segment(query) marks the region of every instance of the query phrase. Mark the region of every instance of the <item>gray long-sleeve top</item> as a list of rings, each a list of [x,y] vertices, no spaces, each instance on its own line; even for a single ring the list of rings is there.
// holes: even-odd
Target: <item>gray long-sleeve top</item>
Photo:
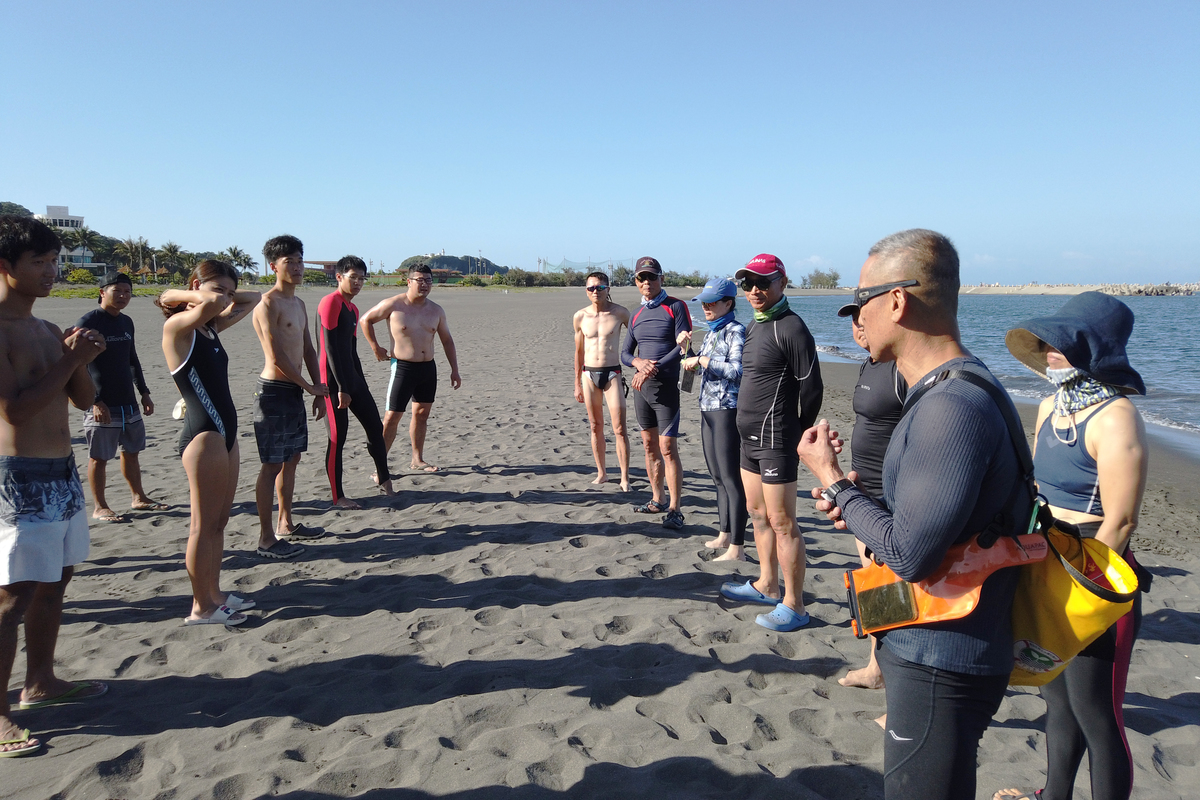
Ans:
[[[850,531],[898,575],[908,581],[924,579],[942,563],[948,549],[986,528],[1003,509],[1011,532],[1023,533],[1031,512],[1031,499],[1026,491],[1013,491],[1022,478],[1018,460],[1002,413],[987,391],[966,381],[950,379],[939,382],[921,394],[897,425],[885,457],[883,480],[885,509],[856,487],[839,492],[836,500]],[[884,634],[884,643],[902,659],[936,668],[977,675],[1009,674],[1012,667],[1010,613],[1018,570],[1011,568],[996,572],[984,582],[979,606],[968,617],[950,622],[897,629]],[[946,369],[967,369],[1000,386],[978,359],[968,358],[950,360],[925,376],[910,392],[914,395]]]

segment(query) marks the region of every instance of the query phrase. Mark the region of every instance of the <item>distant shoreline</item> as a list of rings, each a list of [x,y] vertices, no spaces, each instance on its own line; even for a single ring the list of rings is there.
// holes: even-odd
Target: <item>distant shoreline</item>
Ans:
[[[1074,295],[1089,291],[1095,291],[1117,296],[1186,296],[1200,293],[1200,283],[1185,284],[1055,284],[993,285],[965,285],[960,287],[960,295],[1017,295],[1034,296],[1057,295]],[[788,289],[788,294],[794,296],[823,296],[849,294],[851,289]]]

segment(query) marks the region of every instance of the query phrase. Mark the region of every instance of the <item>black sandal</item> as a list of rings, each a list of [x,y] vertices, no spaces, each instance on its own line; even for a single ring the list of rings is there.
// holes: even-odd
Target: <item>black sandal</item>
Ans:
[[[642,505],[633,507],[634,513],[651,514],[660,514],[666,512],[669,506],[650,500]]]

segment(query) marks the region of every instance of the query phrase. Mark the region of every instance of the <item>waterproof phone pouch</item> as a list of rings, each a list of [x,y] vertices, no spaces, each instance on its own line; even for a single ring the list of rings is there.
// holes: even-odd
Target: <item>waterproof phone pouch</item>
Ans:
[[[679,385],[679,389],[684,392],[692,392],[696,375],[696,372],[691,370],[682,370]],[[693,350],[689,342],[685,358],[690,358],[694,356]]]
[[[970,614],[977,607],[984,580],[999,569],[1037,562],[1045,559],[1048,549],[1047,541],[1041,534],[1025,534],[1017,537],[1000,537],[989,547],[980,546],[977,537],[949,549],[941,565],[928,578],[915,582],[904,581],[885,565],[876,563],[844,573],[855,635],[859,637],[900,627],[959,619]]]

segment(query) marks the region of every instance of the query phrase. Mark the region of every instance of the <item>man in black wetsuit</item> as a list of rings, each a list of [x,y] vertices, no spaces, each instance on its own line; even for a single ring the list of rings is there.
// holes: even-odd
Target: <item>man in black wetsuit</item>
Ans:
[[[383,493],[390,496],[395,494],[387,461],[387,449],[377,405],[366,381],[356,347],[359,313],[352,300],[361,292],[367,273],[367,264],[358,256],[345,256],[337,262],[336,271],[337,290],[319,302],[316,327],[319,353],[320,379],[329,389],[326,418],[329,430],[329,443],[326,456],[326,467],[335,506],[354,510],[361,508],[357,502],[345,496],[343,489],[343,453],[348,433],[348,412],[352,411],[362,425],[367,436],[368,450],[376,466],[375,481]]]
[[[657,260],[649,256],[638,259],[635,266],[635,282],[642,296],[641,307],[633,314],[621,353],[621,362],[637,371],[630,384],[635,391],[635,413],[640,426],[652,499],[634,510],[640,513],[666,513],[662,525],[675,531],[684,527],[684,518],[680,508],[682,488],[682,468],[676,441],[679,432],[680,412],[679,379],[681,358],[680,341],[692,329],[690,313],[684,301],[669,296],[662,286],[662,268]],[[669,494],[668,503],[663,502],[664,467]]]
[[[757,624],[782,633],[797,630],[809,622],[802,596],[805,568],[805,547],[796,519],[796,491],[799,460],[795,449],[802,432],[815,421],[823,400],[823,386],[814,340],[803,320],[791,309],[784,292],[788,281],[783,263],[773,255],[760,253],[735,274],[754,313],[754,322],[748,327],[742,355],[743,375],[738,397],[737,426],[741,439],[741,473],[760,563],[760,578],[754,582],[723,584],[720,594],[730,599],[770,605],[774,609],[755,618]],[[781,567],[784,576],[782,589],[778,580]]]
[[[985,366],[962,347],[957,321],[959,261],[951,241],[929,230],[909,230],[886,237],[873,247],[861,271],[855,296],[872,359],[895,362],[910,388],[903,416],[894,431],[883,467],[883,508],[842,474],[825,421],[804,432],[797,452],[836,503],[820,500],[816,506],[865,543],[872,553],[904,580],[923,580],[942,564],[949,548],[992,526],[1001,534],[1025,533],[1032,503],[1001,406],[984,387],[944,372],[964,370],[999,388]],[[1004,695],[1013,663],[1010,618],[1018,571],[1007,567],[984,579],[978,606],[966,616],[949,622],[896,628],[880,635],[877,656],[888,689],[883,784],[887,800],[974,798],[977,745]],[[1015,410],[1005,396],[1004,407],[1015,417]]]
[[[105,337],[107,349],[87,366],[96,388],[96,398],[92,407],[84,412],[84,430],[89,452],[88,476],[94,503],[92,518],[107,522],[128,522],[127,518],[109,507],[105,495],[107,462],[115,457],[119,445],[121,470],[132,492],[132,510],[162,511],[170,507],[151,499],[144,490],[141,477],[139,454],[147,446],[143,417],[153,414],[154,406],[135,348],[133,321],[123,313],[132,297],[132,282],[128,275],[114,270],[107,273],[101,283],[98,308],[87,313],[76,323],[76,327],[96,330]]]

